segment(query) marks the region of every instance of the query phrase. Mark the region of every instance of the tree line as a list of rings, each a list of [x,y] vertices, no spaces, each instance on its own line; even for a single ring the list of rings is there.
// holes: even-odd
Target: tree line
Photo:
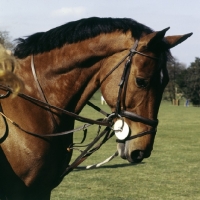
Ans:
[[[200,58],[196,57],[194,61],[187,67],[183,64],[174,59],[168,62],[168,67],[167,65],[170,80],[164,92],[163,99],[172,101],[173,103],[173,100],[179,100],[182,98],[184,98],[189,101],[194,105],[196,106],[200,106]]]
[[[196,56],[195,61],[191,63],[189,67],[187,67],[183,64],[179,62],[175,59],[174,58],[169,61],[167,65],[170,80],[164,92],[163,97],[164,100],[168,100],[172,102],[175,100],[179,100],[182,98],[189,100],[192,104],[196,106],[200,106],[200,58]],[[0,43],[4,45],[4,47],[10,50],[14,49],[14,44],[12,41],[10,35],[9,37],[9,32],[0,30]]]

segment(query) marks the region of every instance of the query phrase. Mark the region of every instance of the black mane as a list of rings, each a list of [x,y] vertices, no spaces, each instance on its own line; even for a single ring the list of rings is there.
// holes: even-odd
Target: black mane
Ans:
[[[67,23],[58,27],[52,29],[46,32],[42,32],[36,33],[24,39],[22,38],[17,39],[18,44],[15,49],[14,54],[16,56],[19,58],[24,58],[28,56],[28,55],[41,53],[49,51],[55,48],[61,48],[64,44],[68,43],[73,43],[94,37],[102,33],[110,33],[114,31],[119,30],[123,32],[128,32],[126,31],[131,30],[133,37],[139,39],[143,32],[147,33],[151,33],[152,31],[150,28],[131,19],[127,18],[105,18],[91,17],[93,18],[83,19]]]

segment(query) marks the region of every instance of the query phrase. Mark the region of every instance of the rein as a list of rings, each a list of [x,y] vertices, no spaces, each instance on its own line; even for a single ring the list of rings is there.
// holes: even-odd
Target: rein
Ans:
[[[113,124],[113,120],[116,118],[120,118],[124,117],[136,122],[140,122],[152,127],[153,129],[139,133],[136,135],[130,136],[124,140],[117,140],[117,142],[124,142],[128,140],[134,139],[148,134],[155,134],[157,125],[159,120],[153,120],[143,117],[132,112],[126,111],[125,109],[121,110],[120,107],[121,104],[122,90],[126,88],[130,71],[131,62],[132,58],[136,53],[150,58],[158,60],[158,58],[147,55],[137,51],[136,50],[138,44],[138,40],[136,40],[135,43],[129,53],[108,73],[103,79],[100,84],[115,70],[124,62],[127,57],[128,59],[126,62],[122,76],[120,81],[118,94],[116,107],[116,111],[110,115],[99,108],[90,102],[86,103],[92,107],[106,116],[106,119],[101,119],[95,120],[83,117],[76,114],[68,111],[64,109],[49,104],[44,94],[36,75],[33,59],[33,55],[31,58],[31,66],[33,75],[39,91],[41,95],[43,100],[40,100],[30,96],[22,93],[18,93],[18,96],[39,106],[45,109],[51,113],[52,119],[55,125],[56,121],[53,114],[59,115],[61,113],[72,117],[76,120],[86,123],[84,126],[68,131],[57,133],[48,134],[44,135],[30,132],[25,130],[19,125],[4,115],[3,110],[0,114],[14,125],[24,132],[35,136],[43,138],[48,137],[53,137],[66,135],[80,130],[86,130],[90,126],[94,124],[107,127],[100,133],[96,137],[91,143],[87,145],[87,147],[70,166],[66,168],[60,178],[62,178],[76,167],[81,163],[88,157],[97,150],[109,139],[114,135],[114,131],[111,132]],[[12,89],[7,86],[0,84],[0,89],[8,92],[4,95],[0,95],[0,99],[8,97],[12,93]],[[114,155],[106,160],[110,160],[117,156],[118,152],[117,151]],[[104,136],[104,138],[99,144],[94,147],[93,146]],[[68,150],[70,151],[71,149],[69,146]],[[125,95],[124,97],[122,99],[125,99]]]
[[[42,100],[37,99],[28,95],[22,93],[18,93],[18,96],[35,104],[45,109],[50,111],[55,114],[59,114],[52,111],[53,110],[62,113],[74,118],[74,119],[78,121],[87,123],[92,125],[94,124],[104,126],[111,126],[111,123],[107,121],[103,120],[94,120],[89,118],[83,117],[81,116],[66,110],[42,101]],[[0,89],[5,91],[9,93],[10,94],[12,93],[12,89],[10,87],[0,84]],[[43,136],[47,136],[45,135],[40,135]],[[6,96],[8,97],[7,93]],[[56,134],[55,132],[54,134]]]

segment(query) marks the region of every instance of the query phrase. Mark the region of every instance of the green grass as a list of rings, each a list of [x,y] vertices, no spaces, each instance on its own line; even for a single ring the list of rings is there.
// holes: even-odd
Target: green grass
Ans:
[[[131,200],[189,200],[196,200],[200,199],[200,108],[194,107],[184,107],[183,104],[179,106],[174,106],[167,102],[162,102],[159,114],[159,124],[153,152],[150,158],[146,159],[140,164],[136,165],[132,165],[118,157],[100,168],[89,170],[83,170],[77,169],[70,173],[57,188],[52,191],[52,200],[64,200],[68,199],[73,200],[100,200],[104,199],[111,200],[118,200],[122,199]],[[116,151],[116,147],[115,138],[112,138],[97,152],[85,161],[82,165],[94,164],[102,161],[111,155]],[[102,115],[88,107],[86,107],[81,114],[81,115],[96,119]],[[87,141],[91,141],[95,136],[97,128],[95,125],[88,131]],[[91,101],[100,106],[100,97],[98,92]],[[81,140],[82,131],[75,133],[75,141]],[[80,153],[74,152],[73,160]],[[102,108],[109,110],[105,104]]]

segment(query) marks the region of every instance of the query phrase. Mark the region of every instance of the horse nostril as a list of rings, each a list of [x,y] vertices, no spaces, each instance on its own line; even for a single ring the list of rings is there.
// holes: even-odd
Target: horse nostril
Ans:
[[[131,153],[131,158],[133,163],[137,163],[141,162],[144,158],[144,151],[138,150],[136,150]]]

